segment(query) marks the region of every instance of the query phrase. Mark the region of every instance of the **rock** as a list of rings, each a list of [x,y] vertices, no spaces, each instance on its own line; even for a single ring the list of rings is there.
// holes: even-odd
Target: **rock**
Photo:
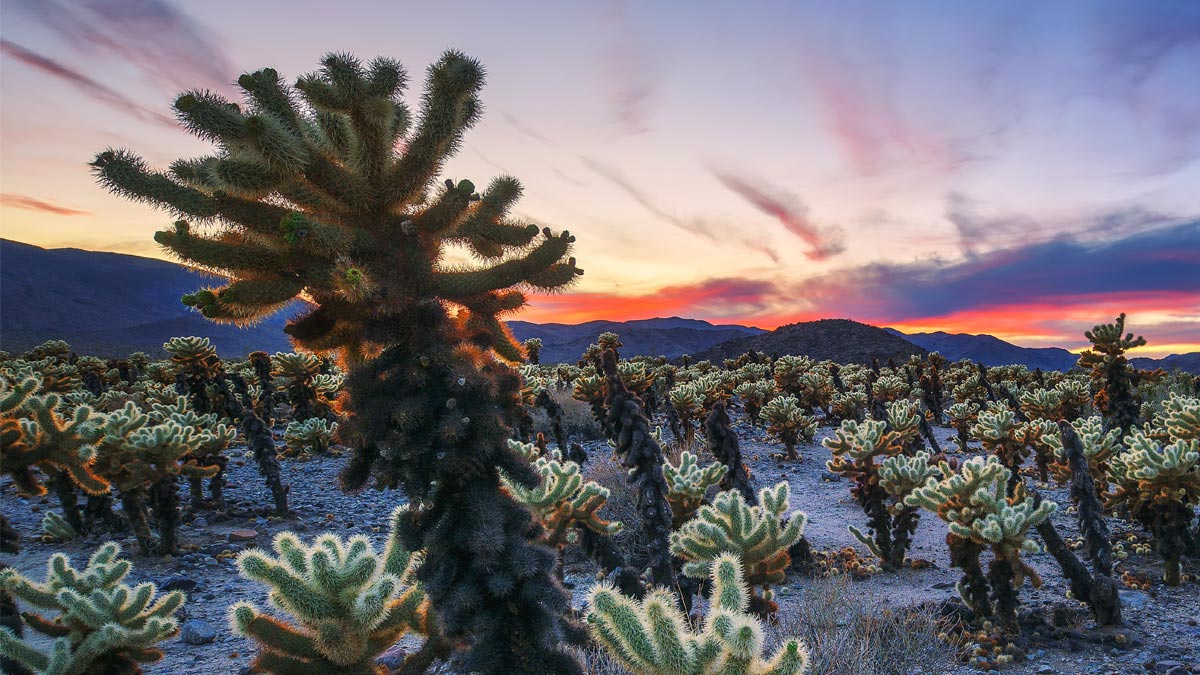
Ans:
[[[231,531],[228,535],[228,541],[232,542],[247,541],[254,541],[257,537],[257,531],[253,529],[239,529]]]
[[[401,666],[408,655],[408,651],[399,645],[393,645],[376,659],[377,664],[385,666],[389,672],[397,669]]]
[[[208,527],[208,521],[203,517],[196,517],[192,522],[192,527],[196,529],[203,529]]]
[[[840,474],[834,473],[827,471],[823,471],[821,474],[821,478],[826,481],[835,482],[841,481],[844,477]]]
[[[180,632],[180,640],[186,644],[195,645],[201,645],[211,643],[216,639],[216,632],[207,622],[197,619],[193,619],[185,622],[182,626]]]
[[[191,592],[201,585],[199,581],[181,576],[174,576],[159,585],[159,591],[166,592],[178,590],[187,593]]]
[[[1140,591],[1128,590],[1120,590],[1119,596],[1122,606],[1135,609],[1143,608],[1152,602],[1152,598],[1146,593]]]
[[[1040,674],[1052,674],[1057,672],[1052,666],[1046,665],[1041,665],[1036,672]]]

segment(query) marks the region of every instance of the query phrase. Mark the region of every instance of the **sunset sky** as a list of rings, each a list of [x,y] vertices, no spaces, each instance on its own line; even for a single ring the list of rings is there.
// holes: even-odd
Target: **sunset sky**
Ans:
[[[105,146],[128,146],[162,169],[174,158],[204,154],[207,147],[175,126],[169,105],[183,88],[206,87],[233,96],[238,74],[270,65],[290,79],[312,70],[327,50],[396,57],[406,64],[415,84],[407,94],[415,106],[423,70],[446,48],[458,48],[486,64],[485,113],[444,175],[483,184],[498,173],[516,175],[527,188],[518,216],[575,234],[583,281],[568,294],[538,299],[519,318],[541,322],[681,316],[764,327],[813,318],[844,317],[906,330],[990,333],[1025,346],[1081,347],[1084,329],[1126,310],[1131,328],[1151,340],[1146,356],[1200,348],[1200,2],[721,2],[165,2],[161,0],[5,0],[0,11],[0,215],[3,237],[31,243],[161,256],[150,236],[170,219],[167,214],[111,196],[95,184],[85,164]]]

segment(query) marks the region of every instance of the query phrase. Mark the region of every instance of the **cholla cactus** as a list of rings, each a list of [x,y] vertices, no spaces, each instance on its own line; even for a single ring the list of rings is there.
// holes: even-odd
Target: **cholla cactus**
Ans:
[[[22,355],[22,358],[29,361],[37,361],[45,359],[64,360],[68,359],[72,351],[70,345],[65,341],[57,339],[52,339],[44,342],[36,346]]]
[[[700,508],[708,488],[719,484],[727,472],[727,468],[717,462],[701,468],[695,455],[686,450],[680,453],[678,466],[667,462],[663,466],[663,473],[668,487],[667,500],[671,508],[673,529],[678,529],[695,515],[696,510]]]
[[[1126,503],[1132,514],[1154,535],[1157,548],[1165,563],[1164,580],[1168,586],[1178,586],[1181,582],[1180,558],[1187,548],[1195,505],[1200,503],[1200,439],[1178,439],[1163,447],[1136,429],[1126,440],[1128,449],[1112,458],[1109,465],[1110,473],[1117,488],[1115,493],[1107,495],[1109,506]]]
[[[847,419],[832,437],[822,441],[834,456],[826,465],[828,471],[844,475],[854,482],[850,492],[868,517],[870,537],[851,525],[849,531],[880,559],[882,564],[889,569],[897,569],[902,566],[918,521],[917,508],[904,504],[904,498],[916,487],[935,474],[936,470],[929,466],[929,454],[921,453],[911,458],[903,456],[907,446],[906,433],[888,428],[889,424],[881,421],[870,420],[860,423]]]
[[[786,459],[795,460],[801,459],[796,450],[797,443],[802,440],[808,442],[814,438],[818,425],[818,421],[804,412],[799,405],[798,399],[791,395],[782,395],[774,398],[765,405],[760,413],[760,418],[767,422],[769,432],[785,445]]]
[[[834,417],[843,420],[863,421],[867,407],[869,403],[869,398],[865,391],[855,390],[835,393],[831,400],[831,412]]]
[[[889,401],[885,407],[891,440],[906,451],[911,451],[916,449],[920,442],[920,427],[924,414],[918,403],[906,400]]]
[[[597,533],[609,535],[620,531],[622,523],[604,520],[597,512],[607,501],[610,491],[594,482],[583,480],[580,465],[571,461],[564,461],[557,451],[548,456],[540,456],[537,447],[531,444],[509,441],[510,449],[531,463],[541,479],[535,487],[527,487],[501,473],[501,481],[517,502],[527,507],[541,523],[545,532],[544,541],[553,548],[559,549],[574,540],[576,527],[586,527]]]
[[[1075,420],[1070,424],[1080,439],[1083,451],[1092,477],[1095,482],[1097,494],[1103,498],[1109,491],[1109,461],[1122,449],[1120,429],[1113,429],[1105,432],[1103,420],[1098,416]],[[1057,461],[1050,466],[1051,472],[1058,482],[1064,484],[1071,480],[1071,472],[1059,440]]]
[[[79,406],[67,414],[61,413],[62,398],[54,393],[36,394],[42,382],[37,375],[17,374],[0,378],[0,469],[11,476],[17,488],[32,495],[44,495],[47,489],[34,471],[35,467],[52,476],[51,484],[62,505],[66,520],[78,531],[85,529],[77,507],[75,485],[91,496],[108,492],[109,483],[95,471],[96,448],[95,443],[100,434],[98,426],[105,416],[95,413],[89,406]]]
[[[154,645],[178,633],[178,626],[174,614],[186,600],[185,595],[178,590],[159,596],[154,583],[143,583],[133,588],[121,582],[131,570],[131,563],[119,558],[120,546],[109,541],[92,555],[85,569],[75,569],[63,553],[50,556],[45,582],[38,583],[9,568],[0,570],[0,589],[36,607],[59,612],[57,617],[49,618],[29,612],[24,614],[27,626],[52,639],[49,653],[43,653],[29,643],[20,640],[6,628],[0,628],[0,653],[37,672],[69,674],[98,673],[131,674],[142,672],[140,664],[157,662],[164,654]]]
[[[695,437],[696,423],[703,418],[705,396],[701,388],[692,383],[682,383],[670,389],[668,393],[668,400],[677,415],[684,434],[682,441],[683,448],[690,450],[695,446]]]
[[[305,545],[293,532],[280,532],[273,541],[274,554],[251,548],[237,558],[242,576],[270,587],[270,605],[289,616],[285,619],[265,613],[249,602],[240,602],[230,607],[230,624],[235,632],[253,639],[260,649],[253,667],[267,673],[328,672],[383,675],[389,670],[374,660],[408,632],[428,633],[430,622],[424,588],[416,581],[416,570],[422,563],[422,555],[405,550],[399,540],[398,525],[405,516],[405,506],[393,512],[392,526],[385,549],[379,553],[365,536],[356,536],[346,541],[333,534],[321,534],[312,545]]]
[[[1034,420],[1056,421],[1061,418],[1061,412],[1063,405],[1063,393],[1057,389],[1039,389],[1021,392],[1018,397],[1021,409],[1029,419]]]
[[[883,401],[896,401],[908,397],[910,393],[910,388],[907,382],[902,378],[896,375],[890,374],[883,374],[872,384],[871,391],[872,395],[877,399]]]
[[[1154,429],[1161,430],[1161,436],[1170,441],[1187,441],[1200,440],[1200,399],[1181,395],[1172,392],[1168,399],[1163,401],[1161,410],[1155,417],[1153,424]]]
[[[992,616],[992,605],[988,597],[989,581],[995,608],[995,616],[1006,629],[1015,629],[1018,604],[1016,590],[1027,577],[1036,588],[1041,586],[1041,578],[1019,558],[1021,552],[1037,551],[1036,545],[1026,537],[1029,528],[1039,524],[1058,508],[1054,502],[1044,501],[1040,503],[1025,493],[1021,483],[1009,498],[1006,488],[1007,469],[996,456],[969,458],[956,473],[946,462],[940,463],[941,480],[931,479],[904,499],[907,505],[923,507],[936,513],[949,524],[948,540],[952,565],[963,569],[964,575],[957,588],[965,603],[981,617]],[[985,547],[991,547],[993,558],[986,579],[979,561],[980,554]]]
[[[524,341],[522,346],[526,354],[528,363],[535,365],[540,364],[540,353],[543,346],[543,342],[540,338],[532,337]]]
[[[766,379],[741,383],[734,389],[734,393],[742,402],[748,419],[752,425],[757,425],[760,419],[759,414],[762,408],[770,398],[774,391],[774,384]]]
[[[826,367],[816,367],[800,375],[797,382],[797,387],[800,393],[799,398],[803,405],[810,410],[815,409],[827,410],[836,391],[831,377]]]
[[[743,565],[736,555],[727,553],[714,558],[709,568],[712,589],[711,606],[699,631],[691,631],[687,618],[678,610],[674,597],[665,589],[652,590],[643,600],[631,600],[605,581],[595,585],[587,596],[587,620],[591,634],[610,655],[636,675],[685,674],[711,673],[717,675],[800,675],[808,671],[808,654],[797,638],[785,638],[773,656],[764,659],[762,627],[758,619],[747,611],[753,599],[743,577]]]
[[[586,375],[582,375],[574,380],[574,384],[572,397],[589,405],[594,419],[604,428],[606,413],[604,403],[606,393],[603,377],[595,373],[591,373]]]
[[[320,395],[316,387],[316,378],[320,376],[323,363],[318,355],[307,353],[288,353],[278,352],[271,357],[272,368],[271,375],[279,380],[279,388],[286,393],[287,399],[293,410],[293,420],[302,422],[314,417],[324,417],[329,414],[330,402]]]
[[[1086,382],[1074,379],[1065,379],[1055,384],[1055,390],[1058,395],[1060,407],[1058,413],[1061,418],[1072,422],[1078,419],[1082,413],[1084,408],[1092,398]]]
[[[337,423],[330,424],[321,418],[313,417],[303,422],[297,421],[290,422],[286,428],[284,438],[290,449],[296,452],[301,452],[313,455],[326,455],[330,454],[331,443],[338,426]]]
[[[41,528],[43,532],[43,537],[51,541],[65,542],[73,540],[78,537],[78,532],[65,520],[56,512],[48,510],[45,514],[41,523]]]
[[[789,488],[786,481],[759,491],[759,506],[750,506],[738,491],[726,491],[718,494],[711,505],[702,506],[693,519],[671,535],[670,553],[685,561],[683,573],[694,578],[704,578],[713,560],[723,553],[735,553],[743,564],[746,582],[752,586],[764,588],[763,596],[754,594],[753,603],[755,613],[766,615],[776,611],[769,587],[782,581],[791,559],[787,550],[802,538],[807,516],[801,512],[787,513],[789,506]]]
[[[1125,314],[1121,313],[1113,324],[1098,324],[1084,334],[1093,344],[1092,348],[1081,353],[1078,364],[1081,368],[1090,370],[1090,376],[1095,394],[1093,402],[1104,418],[1107,428],[1119,428],[1126,434],[1137,422],[1141,403],[1135,389],[1140,382],[1156,380],[1163,375],[1163,371],[1140,371],[1129,366],[1125,354],[1126,350],[1146,345],[1145,338],[1125,332]]]
[[[1061,433],[1057,423],[1047,418],[1032,419],[1023,425],[1025,443],[1035,452],[1035,460],[1039,473],[1039,479],[1043,482],[1049,481],[1049,469],[1051,464],[1057,461],[1059,457],[1063,452]]]
[[[776,359],[773,366],[772,373],[777,391],[784,394],[789,394],[797,398],[801,395],[800,380],[801,376],[815,365],[812,359],[806,356],[784,355]]]
[[[179,502],[176,479],[180,476],[214,477],[219,470],[219,466],[200,466],[191,454],[193,448],[215,443],[212,432],[187,424],[181,424],[179,418],[168,417],[157,421],[130,401],[122,410],[109,415],[103,424],[98,442],[100,450],[95,470],[110,481],[120,495],[125,513],[137,537],[143,555],[175,553]],[[156,543],[152,537],[147,519],[147,507],[153,504],[161,541]]]
[[[552,579],[553,554],[530,541],[529,514],[500,488],[498,466],[531,482],[535,477],[504,447],[516,408],[519,379],[508,365],[525,357],[500,318],[526,304],[525,291],[563,289],[582,274],[569,254],[575,238],[508,217],[522,190],[515,178],[498,178],[480,193],[469,180],[439,182],[438,174],[481,113],[482,65],[458,52],[447,52],[429,71],[420,112],[411,115],[401,96],[408,79],[399,62],[381,58],[365,64],[347,54],[328,55],[319,70],[289,86],[273,68],[238,77],[246,102],[241,107],[209,91],[191,91],[177,98],[175,109],[188,130],[215,145],[212,155],[173,163],[169,173],[153,172],[142,159],[122,149],[101,152],[92,164],[100,181],[114,191],[216,227],[205,233],[185,220],[155,235],[158,242],[183,260],[228,275],[228,282],[185,296],[184,302],[215,321],[241,324],[264,318],[302,295],[310,304],[284,328],[300,350],[337,353],[349,369],[345,405],[355,455],[342,474],[345,487],[357,490],[373,478],[380,487],[401,487],[413,502],[438,501],[412,518],[406,540],[422,542],[431,565],[421,574],[452,580],[427,586],[449,639],[468,647],[462,667],[487,673],[555,670],[570,659],[560,646],[560,618],[567,599]],[[447,261],[447,252],[462,247],[482,261],[463,267]]]
[[[1018,420],[1012,410],[1005,408],[997,408],[983,411],[979,414],[977,423],[972,427],[971,432],[981,443],[985,451],[997,457],[1009,470],[1010,474],[1009,485],[1015,485],[1020,479],[1019,473],[1022,462],[1030,455],[1030,448],[1026,439],[1026,426]]]

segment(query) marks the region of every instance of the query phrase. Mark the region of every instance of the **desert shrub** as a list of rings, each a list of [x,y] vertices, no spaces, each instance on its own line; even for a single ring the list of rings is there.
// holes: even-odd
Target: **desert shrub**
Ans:
[[[561,423],[563,432],[567,441],[592,441],[604,438],[603,430],[592,414],[592,410],[588,403],[573,398],[570,390],[562,390],[547,387],[546,392],[561,409]],[[536,409],[532,412],[534,420],[533,432],[543,434],[548,438],[553,438],[553,427],[546,413],[540,409]]]

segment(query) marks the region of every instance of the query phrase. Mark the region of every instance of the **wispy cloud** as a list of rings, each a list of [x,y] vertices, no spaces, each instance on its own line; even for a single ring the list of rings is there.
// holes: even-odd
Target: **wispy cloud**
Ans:
[[[715,243],[724,245],[735,244],[764,254],[776,263],[780,262],[779,255],[775,250],[759,241],[732,233],[728,227],[724,227],[710,220],[699,217],[683,218],[669,212],[661,207],[646,193],[617,168],[589,157],[581,157],[581,161],[591,170],[614,185],[656,217],[665,222]]]
[[[500,115],[511,127],[520,133],[548,147],[553,147],[555,144],[542,134],[538,132],[511,114],[505,112]]]
[[[142,120],[176,127],[176,122],[169,116],[151,109],[133,100],[119,92],[66,65],[7,40],[0,40],[0,52],[42,72],[74,85],[83,93],[89,97],[114,107]]]
[[[609,92],[608,97],[615,121],[627,132],[633,134],[641,133],[650,129],[650,120],[657,81],[655,62],[628,13],[628,8],[623,0],[612,0],[607,7],[607,18],[610,29],[611,39],[602,55],[604,69],[608,82]]]
[[[11,207],[44,212],[59,215],[69,216],[90,215],[90,212],[50,203],[30,196],[7,193],[2,193],[0,197],[0,204]]]
[[[840,226],[818,226],[810,219],[808,207],[796,196],[763,181],[736,176],[728,172],[713,170],[713,174],[723,185],[739,195],[760,211],[778,220],[787,230],[807,243],[811,249],[805,255],[811,260],[825,260],[845,250],[844,233]]]
[[[90,56],[109,56],[128,62],[158,81],[177,89],[203,87],[229,91],[237,74],[209,30],[163,0],[73,0],[69,2],[54,0],[16,0],[15,5],[60,36],[66,44]]]

